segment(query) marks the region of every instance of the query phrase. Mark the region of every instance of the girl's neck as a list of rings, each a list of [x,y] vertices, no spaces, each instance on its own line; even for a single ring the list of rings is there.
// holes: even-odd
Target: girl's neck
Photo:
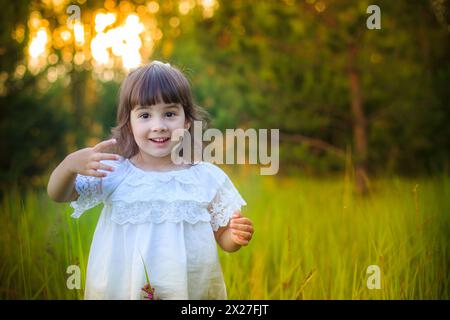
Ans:
[[[153,157],[139,152],[139,153],[129,159],[134,165],[143,170],[150,171],[168,171],[173,169],[177,170],[188,167],[183,165],[177,165],[172,162],[171,155],[164,157]]]

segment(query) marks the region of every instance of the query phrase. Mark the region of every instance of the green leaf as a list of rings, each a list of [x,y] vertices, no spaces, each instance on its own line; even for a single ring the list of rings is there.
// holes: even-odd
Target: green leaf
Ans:
[[[141,254],[141,257],[144,267],[146,278],[147,283],[149,286],[151,291],[152,288],[150,282],[148,273],[146,265],[142,256]]]

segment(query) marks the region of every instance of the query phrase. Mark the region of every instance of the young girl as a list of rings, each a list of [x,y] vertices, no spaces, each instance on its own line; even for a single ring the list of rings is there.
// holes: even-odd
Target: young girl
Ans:
[[[94,147],[82,149],[68,155],[52,173],[47,187],[50,198],[58,202],[69,201],[74,209],[72,217],[78,218],[87,210],[102,202],[104,206],[95,231],[88,261],[85,291],[85,299],[141,299],[141,290],[146,282],[144,263],[148,271],[151,285],[160,299],[226,299],[227,295],[217,250],[216,241],[224,251],[232,252],[249,243],[253,234],[252,222],[240,214],[241,206],[247,205],[228,177],[219,167],[207,162],[177,165],[171,158],[171,151],[178,142],[170,139],[175,130],[190,129],[193,121],[202,121],[201,110],[193,104],[189,83],[183,74],[175,67],[156,61],[131,72],[121,85],[117,117],[118,125],[113,130],[113,139],[101,142]],[[114,145],[118,154],[104,152]]]

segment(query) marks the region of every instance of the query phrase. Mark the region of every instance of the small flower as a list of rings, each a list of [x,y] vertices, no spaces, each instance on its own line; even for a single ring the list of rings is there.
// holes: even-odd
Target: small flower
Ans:
[[[150,282],[149,277],[145,263],[141,255],[142,262],[143,260],[145,274],[147,283],[145,283],[143,287],[141,289],[141,297],[145,300],[161,300],[155,293],[155,288],[150,285]]]
[[[155,293],[155,288],[151,287],[149,283],[146,283],[142,289],[142,295],[144,300],[161,300]]]

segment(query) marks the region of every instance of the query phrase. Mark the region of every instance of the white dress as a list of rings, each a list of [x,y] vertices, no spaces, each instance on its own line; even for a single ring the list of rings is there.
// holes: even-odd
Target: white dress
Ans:
[[[146,282],[143,259],[145,261],[151,284],[155,289],[155,293],[162,299],[227,299],[226,289],[218,256],[217,247],[213,232],[221,226],[226,226],[233,213],[246,204],[228,177],[219,167],[207,162],[201,162],[186,169],[165,172],[155,171],[145,171],[138,168],[127,159],[123,158],[117,161],[101,161],[116,168],[104,178],[77,175],[75,187],[80,197],[70,205],[75,209],[72,217],[79,218],[82,213],[102,202],[104,206],[96,228],[90,250],[86,276],[85,299],[141,299],[141,289]]]

